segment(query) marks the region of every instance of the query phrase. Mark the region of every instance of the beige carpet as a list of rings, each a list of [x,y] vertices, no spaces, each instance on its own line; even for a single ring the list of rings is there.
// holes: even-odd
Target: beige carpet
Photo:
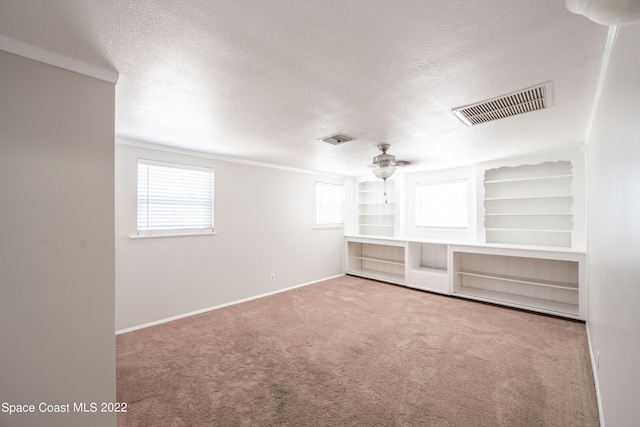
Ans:
[[[343,277],[176,321],[117,336],[117,401],[128,403],[128,413],[118,415],[118,426],[507,426],[598,426],[598,414],[584,324],[424,292],[348,276]]]

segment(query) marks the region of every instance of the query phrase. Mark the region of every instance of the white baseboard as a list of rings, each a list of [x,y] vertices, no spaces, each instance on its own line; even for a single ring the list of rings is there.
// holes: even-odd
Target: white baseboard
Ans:
[[[242,299],[202,309],[166,318],[119,330],[114,333],[117,335],[135,331],[168,322],[204,313],[210,311],[238,304],[265,297],[298,288],[314,284],[320,282],[344,276],[344,274],[340,274],[338,275],[324,278],[282,289]]]
[[[605,427],[600,391],[598,376],[598,369],[596,359],[592,345],[589,328],[589,324],[587,321],[585,324],[588,342],[590,356],[593,374],[596,392],[597,403],[598,407],[600,424],[601,427]]]

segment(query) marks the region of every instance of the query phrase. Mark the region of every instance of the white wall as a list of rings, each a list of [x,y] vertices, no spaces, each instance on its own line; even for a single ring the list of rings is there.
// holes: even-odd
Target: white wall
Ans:
[[[315,182],[344,183],[344,177],[333,177],[218,160],[199,153],[163,151],[146,144],[127,145],[123,139],[116,147],[116,330],[122,330],[207,308],[338,275],[343,273],[343,228],[315,230]],[[215,175],[214,227],[217,235],[130,239],[136,232],[137,158],[143,158],[212,167]],[[276,272],[276,282],[270,282],[269,275]]]
[[[113,140],[114,136],[114,85],[0,51],[0,204],[0,403],[36,405],[36,414],[9,415],[0,411],[0,426],[114,426],[115,416],[108,414],[41,414],[37,408],[41,402],[62,405],[75,402],[113,402],[115,398],[114,288]]]
[[[588,325],[593,353],[600,352],[600,366],[597,373],[604,420],[608,426],[640,426],[640,363],[640,115],[638,99],[640,95],[640,24],[620,28],[588,144],[587,166],[588,188]]]

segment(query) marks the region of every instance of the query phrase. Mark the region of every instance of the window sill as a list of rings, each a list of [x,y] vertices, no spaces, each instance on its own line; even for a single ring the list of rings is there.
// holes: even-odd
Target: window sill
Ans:
[[[162,234],[140,235],[132,235],[128,237],[135,240],[140,239],[158,238],[173,237],[183,237],[202,236],[206,236],[217,235],[218,233],[214,231],[209,232],[205,232],[183,233],[177,233],[179,232],[173,233]]]
[[[315,230],[334,229],[344,229],[344,225],[317,225],[312,228]]]

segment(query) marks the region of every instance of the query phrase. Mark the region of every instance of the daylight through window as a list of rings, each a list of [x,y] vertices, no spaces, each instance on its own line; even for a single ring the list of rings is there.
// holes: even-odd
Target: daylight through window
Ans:
[[[318,182],[316,185],[316,224],[320,227],[339,227],[344,226],[344,186],[335,184],[322,183]]]
[[[187,234],[208,233],[213,233],[213,216],[214,176],[213,169],[138,159],[138,168],[137,228],[139,235]]]
[[[447,228],[466,229],[468,225],[468,188],[467,179],[462,180],[444,181],[416,184],[416,226],[428,228]]]

